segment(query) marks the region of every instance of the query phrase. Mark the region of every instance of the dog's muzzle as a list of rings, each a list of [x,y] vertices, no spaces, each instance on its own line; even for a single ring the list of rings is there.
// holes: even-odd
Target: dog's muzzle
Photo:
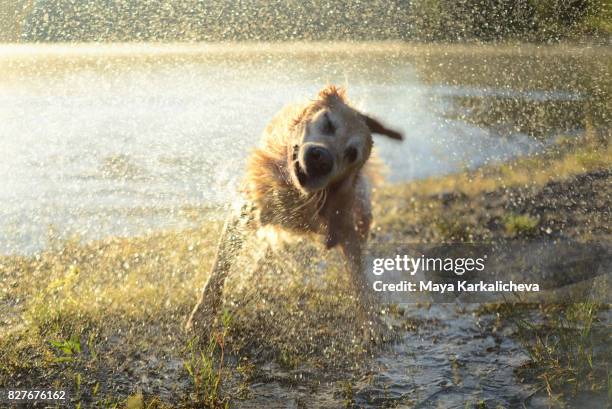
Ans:
[[[334,159],[329,150],[319,146],[312,146],[307,148],[304,155],[305,171],[308,176],[312,178],[320,178],[329,175],[333,168],[334,164]]]
[[[330,151],[324,147],[319,145],[310,144],[306,145],[294,145],[292,155],[293,168],[294,174],[300,186],[304,189],[311,191],[317,190],[325,187],[328,181],[328,177],[332,172],[335,165],[334,158]]]

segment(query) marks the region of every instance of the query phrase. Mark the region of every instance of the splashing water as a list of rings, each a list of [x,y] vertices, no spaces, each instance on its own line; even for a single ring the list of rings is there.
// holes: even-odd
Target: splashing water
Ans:
[[[184,217],[185,209],[226,204],[239,183],[244,161],[268,121],[285,104],[313,96],[327,82],[346,85],[351,99],[358,107],[403,130],[408,138],[401,146],[384,140],[376,140],[377,150],[390,170],[390,181],[403,181],[445,174],[526,153],[538,152],[554,132],[549,128],[544,138],[534,139],[511,118],[486,118],[487,112],[510,101],[539,105],[566,103],[563,112],[583,104],[581,93],[543,86],[536,77],[533,87],[512,87],[494,78],[462,84],[448,78],[432,78],[437,72],[448,77],[453,69],[432,61],[428,47],[413,49],[387,45],[375,49],[358,45],[244,46],[183,46],[126,45],[22,46],[3,46],[0,61],[6,74],[1,80],[0,113],[0,174],[3,180],[0,193],[0,253],[40,250],[46,245],[49,234],[64,237],[76,234],[85,239],[133,234],[153,228],[180,227],[191,223]],[[460,55],[455,62],[478,69],[479,59]],[[563,128],[570,132],[582,126],[578,117]],[[489,66],[499,64],[503,73],[507,57],[489,60]],[[433,52],[444,56],[444,48]]]
[[[212,261],[224,208],[234,199],[246,158],[266,124],[283,105],[311,97],[327,82],[345,86],[354,105],[406,133],[402,144],[376,139],[377,152],[389,168],[389,181],[403,182],[450,174],[526,154],[538,155],[557,138],[584,134],[590,118],[585,111],[604,84],[599,52],[566,47],[468,47],[439,45],[310,43],[285,45],[255,44],[206,44],[8,45],[0,47],[0,178],[0,253],[33,253],[75,233],[84,241],[109,236],[113,239],[80,246],[70,242],[60,251],[41,252],[30,258],[0,257],[0,328],[42,334],[32,345],[52,355],[47,337],[59,338],[67,335],[75,343],[88,335],[79,354],[64,367],[41,365],[40,380],[64,377],[63,369],[80,370],[107,389],[112,398],[122,399],[137,389],[170,402],[194,391],[184,368],[186,335],[179,330]],[[300,242],[267,260],[260,275],[252,268],[258,252],[264,251],[255,237],[253,247],[244,252],[238,273],[229,278],[226,305],[234,313],[233,342],[248,361],[230,376],[243,377],[252,358],[258,378],[244,381],[251,394],[237,405],[244,407],[356,406],[463,407],[466,400],[478,407],[548,404],[531,399],[538,390],[534,380],[519,381],[514,371],[528,360],[509,327],[495,314],[460,304],[404,305],[391,319],[401,331],[397,342],[365,353],[356,343],[353,302],[337,253],[324,256]],[[507,189],[501,176],[493,191],[468,199],[463,190],[421,193],[415,200],[410,186],[393,185],[393,199],[381,198],[379,224],[370,243],[421,238],[491,237],[481,232],[508,238],[503,223],[514,220],[513,231],[544,234],[541,203],[560,208],[569,189],[571,201],[590,194],[594,202],[583,206],[577,223],[591,233],[601,234],[605,192],[594,195],[608,179],[599,162],[608,158],[586,150],[572,165],[585,173],[579,190],[570,181],[539,192]],[[538,213],[531,217],[506,215],[507,207]],[[17,376],[32,376],[28,363],[13,370]],[[533,176],[516,173],[514,184],[524,186]],[[0,337],[17,357],[21,346]],[[94,392],[83,392],[82,401],[98,399]],[[485,174],[467,182],[488,184]],[[570,166],[552,154],[560,170]],[[342,392],[337,379],[351,380]],[[475,222],[472,210],[483,210]],[[53,318],[60,324],[47,328]]]

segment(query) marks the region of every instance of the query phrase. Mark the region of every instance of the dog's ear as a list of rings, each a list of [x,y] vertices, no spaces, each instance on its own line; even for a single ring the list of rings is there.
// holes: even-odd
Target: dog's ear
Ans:
[[[386,127],[381,123],[377,120],[369,116],[364,114],[360,114],[365,123],[368,127],[371,133],[376,134],[384,135],[392,139],[399,140],[403,140],[403,135],[399,132],[393,130]]]

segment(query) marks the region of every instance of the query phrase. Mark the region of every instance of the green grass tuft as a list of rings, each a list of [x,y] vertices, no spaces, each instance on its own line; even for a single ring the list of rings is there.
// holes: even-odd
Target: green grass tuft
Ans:
[[[545,318],[543,322],[536,324],[526,317],[514,318],[518,331],[518,337],[531,362],[519,370],[523,375],[534,374],[550,397],[567,392],[575,394],[581,391],[597,391],[609,387],[608,365],[610,356],[608,348],[597,350],[596,345],[604,345],[599,338],[609,336],[595,329],[594,325],[597,320],[597,314],[603,306],[587,302],[567,305],[559,305],[543,307]]]
[[[220,332],[213,333],[209,338],[207,345],[202,350],[198,337],[192,338],[187,345],[188,359],[184,361],[184,367],[188,373],[193,385],[192,403],[201,408],[212,409],[229,408],[230,400],[229,396],[223,395],[223,384],[226,376],[224,367],[225,361],[225,354],[226,338],[230,327],[231,317],[228,311],[224,311],[222,319],[222,328]]]
[[[504,227],[507,234],[513,237],[521,237],[528,236],[533,234],[537,231],[539,224],[539,218],[525,214],[519,215],[512,214],[508,215],[504,218]]]

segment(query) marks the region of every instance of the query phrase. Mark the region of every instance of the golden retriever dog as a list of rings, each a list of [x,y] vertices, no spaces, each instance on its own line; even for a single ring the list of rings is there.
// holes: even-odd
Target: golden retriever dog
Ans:
[[[270,123],[264,131],[261,147],[255,150],[249,157],[243,189],[246,200],[238,215],[228,220],[224,227],[210,276],[185,327],[200,333],[208,330],[221,303],[224,282],[247,232],[267,227],[300,235],[311,234],[321,236],[327,249],[339,247],[345,259],[350,279],[357,295],[362,317],[370,311],[370,302],[366,279],[362,264],[364,248],[368,235],[372,218],[371,205],[372,166],[368,164],[373,144],[372,134],[378,134],[402,141],[402,135],[350,106],[342,89],[329,86],[320,91],[317,99],[305,105],[285,107]]]

